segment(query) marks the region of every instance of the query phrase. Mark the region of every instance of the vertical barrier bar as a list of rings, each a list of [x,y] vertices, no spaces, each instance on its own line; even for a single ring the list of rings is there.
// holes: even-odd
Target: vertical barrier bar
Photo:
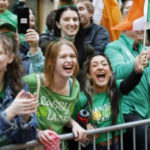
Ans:
[[[78,142],[78,150],[81,150],[81,144],[82,143]]]
[[[96,138],[94,134],[93,137],[93,150],[96,150]]]
[[[136,150],[136,137],[135,134],[136,136],[136,131],[134,126],[133,128],[133,150]]]
[[[65,150],[64,143],[64,141],[62,141],[62,150]]]
[[[120,130],[120,146],[121,150],[123,150],[123,130]]]
[[[110,150],[110,145],[109,136],[109,132],[107,132],[107,150]]]
[[[145,150],[149,150],[148,149],[147,136],[147,125],[145,125]]]

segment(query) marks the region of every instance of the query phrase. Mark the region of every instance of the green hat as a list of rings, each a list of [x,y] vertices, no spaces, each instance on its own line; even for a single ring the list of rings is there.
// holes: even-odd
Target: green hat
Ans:
[[[70,6],[77,7],[76,2],[76,0],[60,0],[60,2],[58,8],[66,7]]]
[[[10,23],[6,22],[1,22],[0,25],[0,29],[5,28],[10,29],[8,30],[12,30],[11,31],[16,33],[16,29],[14,25]]]

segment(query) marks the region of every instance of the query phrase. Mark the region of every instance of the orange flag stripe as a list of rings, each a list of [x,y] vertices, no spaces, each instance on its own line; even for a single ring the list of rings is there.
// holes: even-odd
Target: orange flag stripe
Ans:
[[[113,31],[111,28],[119,23],[120,23],[121,19],[121,12],[117,2],[115,1],[117,0],[103,0],[104,4],[103,15],[102,14],[102,19],[100,23],[102,25],[106,27],[110,34],[110,37],[111,41],[117,40],[118,39],[120,35],[120,31]]]
[[[145,0],[134,0],[132,5],[127,15],[123,20],[121,23],[111,29],[116,30],[133,30],[133,24],[134,20],[135,20],[143,16],[144,14],[144,4]]]

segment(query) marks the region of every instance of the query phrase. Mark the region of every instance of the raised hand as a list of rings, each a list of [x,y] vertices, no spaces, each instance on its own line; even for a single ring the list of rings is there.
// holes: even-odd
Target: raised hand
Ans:
[[[39,34],[33,29],[28,29],[26,34],[25,35],[25,41],[29,43],[30,47],[30,51],[31,55],[35,54],[38,50],[39,36]]]
[[[148,63],[148,52],[143,50],[140,54],[140,55],[137,56],[135,60],[135,65],[134,69],[138,72],[142,72],[145,66],[146,67]]]
[[[6,110],[6,115],[8,119],[8,120],[12,121],[15,116],[20,115],[24,116],[27,120],[31,114],[36,112],[37,111],[38,103],[37,94],[32,94],[34,95],[30,94],[32,93],[26,92],[22,90],[16,97],[12,103]]]

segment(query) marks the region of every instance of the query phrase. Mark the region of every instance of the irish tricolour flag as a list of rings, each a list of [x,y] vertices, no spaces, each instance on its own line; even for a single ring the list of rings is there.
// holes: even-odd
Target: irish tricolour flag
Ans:
[[[116,40],[118,39],[120,35],[120,31],[114,31],[110,29],[120,23],[121,19],[121,12],[119,6],[117,2],[117,0],[93,0],[93,3],[95,10],[93,18],[94,22],[95,23],[99,25],[102,25],[106,27],[110,35],[110,37],[111,41]]]
[[[121,23],[111,29],[115,30],[134,30],[132,31],[141,30],[150,29],[150,0],[133,0],[133,3],[127,15]]]

